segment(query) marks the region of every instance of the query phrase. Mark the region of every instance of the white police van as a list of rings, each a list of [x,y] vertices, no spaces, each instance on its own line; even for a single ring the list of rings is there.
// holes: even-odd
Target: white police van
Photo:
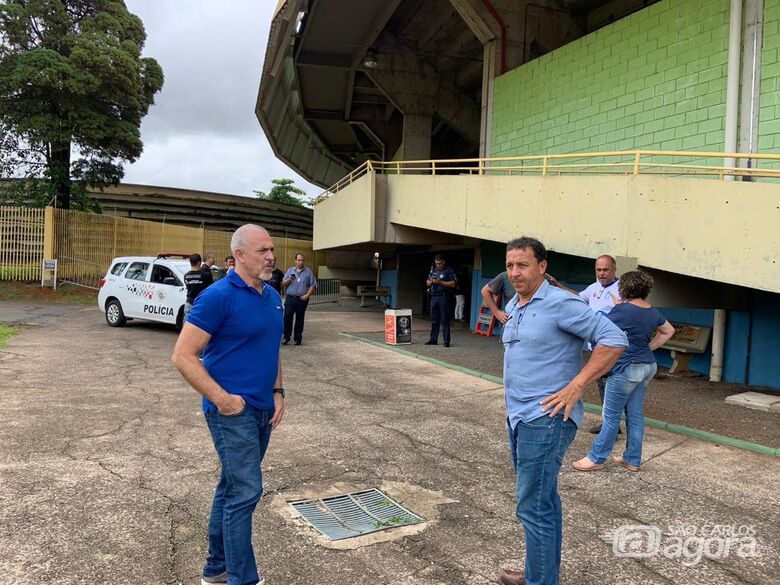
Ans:
[[[131,256],[115,258],[102,281],[98,296],[98,306],[104,313],[108,325],[114,327],[123,326],[128,320],[139,319],[173,324],[180,328],[183,323],[184,309],[187,293],[184,283],[184,274],[191,269],[187,256],[179,254],[160,254],[156,257]]]

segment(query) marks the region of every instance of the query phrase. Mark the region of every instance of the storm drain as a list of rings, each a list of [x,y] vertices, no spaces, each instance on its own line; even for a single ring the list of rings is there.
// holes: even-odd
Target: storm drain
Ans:
[[[424,519],[406,509],[377,489],[363,491],[315,499],[292,502],[290,504],[313,528],[330,540],[339,540],[363,535],[389,528],[418,524]]]

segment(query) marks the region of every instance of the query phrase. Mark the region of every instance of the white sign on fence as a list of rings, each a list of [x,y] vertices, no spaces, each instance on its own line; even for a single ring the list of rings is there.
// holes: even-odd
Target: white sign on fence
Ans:
[[[49,273],[51,287],[56,290],[57,284],[57,266],[58,262],[57,259],[43,259],[42,264],[41,285],[42,287],[46,286],[46,282],[47,272]]]

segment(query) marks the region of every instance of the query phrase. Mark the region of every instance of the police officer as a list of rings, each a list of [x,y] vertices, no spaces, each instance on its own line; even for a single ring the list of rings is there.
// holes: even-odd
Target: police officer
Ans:
[[[431,321],[432,325],[430,338],[424,345],[437,345],[440,325],[442,326],[443,339],[445,348],[450,346],[450,309],[449,296],[456,286],[457,280],[455,273],[451,268],[447,266],[443,255],[437,254],[434,260],[434,264],[428,276],[426,283],[429,288],[431,300],[430,306],[431,310]]]

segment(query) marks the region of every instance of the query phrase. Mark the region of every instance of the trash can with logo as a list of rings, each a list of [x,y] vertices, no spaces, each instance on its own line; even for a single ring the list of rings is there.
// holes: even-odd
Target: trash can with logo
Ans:
[[[389,309],[385,311],[385,342],[392,345],[407,344],[411,344],[412,309]]]

